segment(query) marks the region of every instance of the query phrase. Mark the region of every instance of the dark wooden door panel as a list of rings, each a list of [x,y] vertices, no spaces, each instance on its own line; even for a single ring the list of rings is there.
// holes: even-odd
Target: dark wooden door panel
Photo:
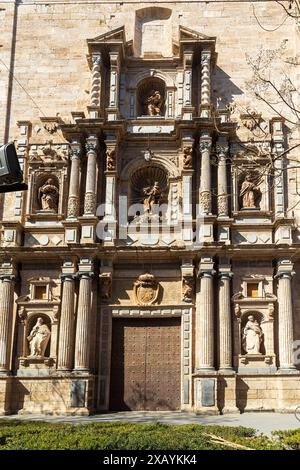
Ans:
[[[169,410],[180,409],[180,318],[167,318],[163,319],[113,319],[111,376],[110,405],[111,410]]]

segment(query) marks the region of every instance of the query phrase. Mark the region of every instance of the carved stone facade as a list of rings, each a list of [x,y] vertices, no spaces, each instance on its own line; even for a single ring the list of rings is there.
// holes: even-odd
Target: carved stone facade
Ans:
[[[15,67],[6,79],[6,94],[1,104],[0,139],[16,141],[18,155],[29,187],[28,191],[1,195],[0,296],[0,413],[56,413],[85,414],[123,408],[128,396],[131,409],[177,409],[208,413],[260,410],[292,411],[300,401],[300,377],[295,348],[300,337],[299,168],[293,153],[285,153],[290,139],[283,119],[274,115],[260,102],[255,103],[258,112],[234,112],[233,102],[238,108],[253,100],[246,85],[250,72],[240,47],[251,56],[263,42],[268,49],[288,38],[291,49],[300,39],[291,17],[276,32],[265,35],[253,16],[251,2],[197,2],[93,4],[19,3],[17,8],[0,0],[1,27],[8,39],[1,50],[5,61]],[[255,2],[256,14],[275,26],[282,22],[282,8],[275,2]],[[48,29],[51,55],[45,50],[44,29]],[[29,93],[8,81],[15,75]],[[292,147],[300,140],[294,133]],[[14,33],[14,46],[8,45]],[[35,55],[28,64],[28,54]]]

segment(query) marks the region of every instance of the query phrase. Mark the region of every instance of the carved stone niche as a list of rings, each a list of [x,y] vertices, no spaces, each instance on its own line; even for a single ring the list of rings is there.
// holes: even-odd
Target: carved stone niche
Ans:
[[[164,81],[158,77],[147,77],[141,81],[138,85],[136,92],[136,100],[137,106],[136,115],[141,117],[145,117],[145,116],[157,118],[165,116],[166,108],[165,102],[166,100],[166,86]]]
[[[101,272],[99,276],[100,286],[100,294],[101,300],[103,303],[107,302],[111,299],[112,291],[112,272]]]
[[[265,296],[252,298],[245,296],[241,291],[233,296],[232,300],[234,307],[234,319],[233,323],[234,331],[234,366],[241,372],[249,374],[254,374],[268,370],[271,372],[276,372],[276,357],[274,351],[274,306],[277,299],[273,294],[262,294]]]
[[[42,150],[38,149],[36,153],[32,153],[29,162],[29,195],[26,212],[27,218],[31,220],[39,219],[46,220],[57,220],[63,218],[67,202],[67,157],[59,159],[56,151],[51,147],[47,147]]]
[[[17,300],[17,312],[19,321],[17,325],[18,345],[18,349],[17,353],[18,359],[18,376],[20,370],[31,368],[38,371],[36,373],[43,373],[37,370],[44,369],[49,372],[49,368],[54,367],[56,360],[56,356],[58,332],[58,325],[60,305],[60,301],[52,295],[50,284],[46,284],[48,278],[30,279],[30,294],[21,296]],[[32,340],[31,336],[35,336],[36,331],[39,331],[35,344],[31,342]],[[47,338],[47,330],[49,330],[49,334]]]
[[[232,168],[233,187],[234,187],[232,202],[233,204],[233,216],[244,217],[259,218],[269,216],[271,216],[270,210],[271,206],[270,183],[270,178],[265,168],[266,161],[259,161],[254,164],[250,164],[244,159],[247,157],[241,158],[237,157]],[[261,165],[261,171],[258,171],[258,169]]]

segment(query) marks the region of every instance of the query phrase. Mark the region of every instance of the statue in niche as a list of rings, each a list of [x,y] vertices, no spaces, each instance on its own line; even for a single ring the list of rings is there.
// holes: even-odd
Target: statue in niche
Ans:
[[[248,174],[245,178],[244,182],[242,183],[240,191],[240,195],[242,199],[242,208],[245,209],[251,209],[258,208],[258,200],[260,196],[261,193],[259,187],[254,183],[250,174]]]
[[[110,274],[102,274],[100,275],[101,289],[101,299],[105,301],[105,300],[109,300],[111,296],[112,286],[112,279]]]
[[[191,302],[193,298],[194,284],[194,280],[192,276],[186,276],[183,278],[182,285],[182,300],[186,302]]]
[[[156,116],[161,114],[162,100],[162,99],[161,95],[159,91],[152,91],[152,94],[148,98],[146,102],[148,114],[150,116]]]
[[[36,323],[33,327],[27,339],[29,343],[30,351],[30,357],[44,357],[45,351],[49,341],[51,333],[49,328],[44,322],[43,318],[39,317]]]
[[[184,150],[183,161],[183,165],[184,169],[191,169],[192,167],[192,148],[190,147],[185,147]]]
[[[38,197],[41,204],[43,210],[48,211],[53,211],[57,212],[58,208],[58,206],[59,192],[57,187],[53,178],[50,178],[39,188],[38,193]]]
[[[106,155],[107,155],[106,165],[106,169],[109,171],[114,171],[116,168],[116,153],[114,149],[107,151]]]
[[[143,188],[143,193],[145,197],[143,198],[144,211],[150,215],[153,214],[153,206],[157,205],[157,206],[161,203],[163,195],[158,182],[157,183],[156,181],[152,187]]]
[[[260,348],[262,341],[263,337],[263,333],[261,328],[259,324],[253,315],[249,315],[248,320],[243,330],[243,334],[242,341],[243,347],[247,354],[260,354]]]

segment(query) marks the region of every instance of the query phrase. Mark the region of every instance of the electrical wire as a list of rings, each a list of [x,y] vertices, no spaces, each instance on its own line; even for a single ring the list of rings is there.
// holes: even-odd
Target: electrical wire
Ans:
[[[251,4],[253,12],[253,14],[258,24],[264,31],[269,32],[273,32],[279,29],[285,22],[289,16],[290,15],[286,15],[286,16],[280,25],[273,29],[268,29],[263,26],[257,16],[255,10],[254,5],[252,2]]]

